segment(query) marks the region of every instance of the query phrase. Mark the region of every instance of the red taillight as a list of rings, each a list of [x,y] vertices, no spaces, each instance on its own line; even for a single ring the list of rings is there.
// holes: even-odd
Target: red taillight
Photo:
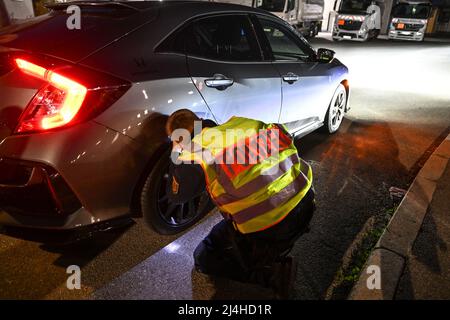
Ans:
[[[52,129],[64,126],[71,122],[75,117],[80,109],[86,97],[87,91],[86,87],[60,74],[25,60],[17,58],[15,61],[20,70],[25,73],[47,82],[47,84],[40,89],[28,106],[21,118],[19,125],[15,131],[19,133]]]
[[[15,61],[18,67],[24,72],[38,78],[45,79],[46,74],[47,70],[44,68],[22,59],[15,59]]]

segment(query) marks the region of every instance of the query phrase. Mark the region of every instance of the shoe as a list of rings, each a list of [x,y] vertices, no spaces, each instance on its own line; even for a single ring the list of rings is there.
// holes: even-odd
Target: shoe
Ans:
[[[295,258],[291,257],[287,257],[274,266],[274,273],[273,278],[272,287],[275,293],[276,299],[286,300],[291,298],[293,291],[295,283],[297,272],[297,262]]]

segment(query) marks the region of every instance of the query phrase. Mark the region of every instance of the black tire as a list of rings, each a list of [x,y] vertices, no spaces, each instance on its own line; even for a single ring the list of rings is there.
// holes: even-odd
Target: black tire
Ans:
[[[166,184],[170,179],[168,170],[170,161],[170,151],[168,149],[154,165],[153,169],[147,177],[141,191],[140,200],[143,218],[147,225],[159,233],[167,235],[176,234],[185,230],[193,225],[208,213],[213,207],[212,202],[206,190],[199,196],[182,205],[176,205],[168,201],[166,194]]]
[[[380,29],[376,29],[374,39],[377,39],[380,34]]]
[[[375,29],[370,31],[370,35],[368,41],[371,41],[377,39],[379,34],[379,30]]]

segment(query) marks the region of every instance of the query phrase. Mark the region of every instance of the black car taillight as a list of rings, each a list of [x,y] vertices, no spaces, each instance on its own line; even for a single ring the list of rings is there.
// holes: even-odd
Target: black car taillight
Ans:
[[[16,66],[25,74],[43,81],[43,85],[30,102],[21,116],[15,133],[21,133],[40,132],[68,126],[93,118],[117,101],[129,88],[130,84],[123,80],[78,66],[65,64],[60,62],[51,64],[47,67],[48,61],[36,62],[28,58],[15,58]]]

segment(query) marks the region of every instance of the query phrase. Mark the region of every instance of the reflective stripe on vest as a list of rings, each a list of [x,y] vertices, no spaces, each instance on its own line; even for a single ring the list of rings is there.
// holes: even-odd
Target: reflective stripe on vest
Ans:
[[[213,200],[222,212],[230,216],[240,233],[249,233],[263,230],[281,221],[302,199],[311,186],[312,182],[312,172],[310,166],[300,158],[291,138],[285,133],[285,129],[273,124],[265,124],[259,121],[243,118],[233,118],[221,126],[205,129],[193,139],[194,152],[183,151],[179,159],[184,161],[193,160],[201,164],[206,176],[208,190]],[[245,135],[240,134],[238,140],[231,143],[225,139],[227,129],[235,128],[248,130]],[[207,137],[208,131],[215,129],[215,137]]]

